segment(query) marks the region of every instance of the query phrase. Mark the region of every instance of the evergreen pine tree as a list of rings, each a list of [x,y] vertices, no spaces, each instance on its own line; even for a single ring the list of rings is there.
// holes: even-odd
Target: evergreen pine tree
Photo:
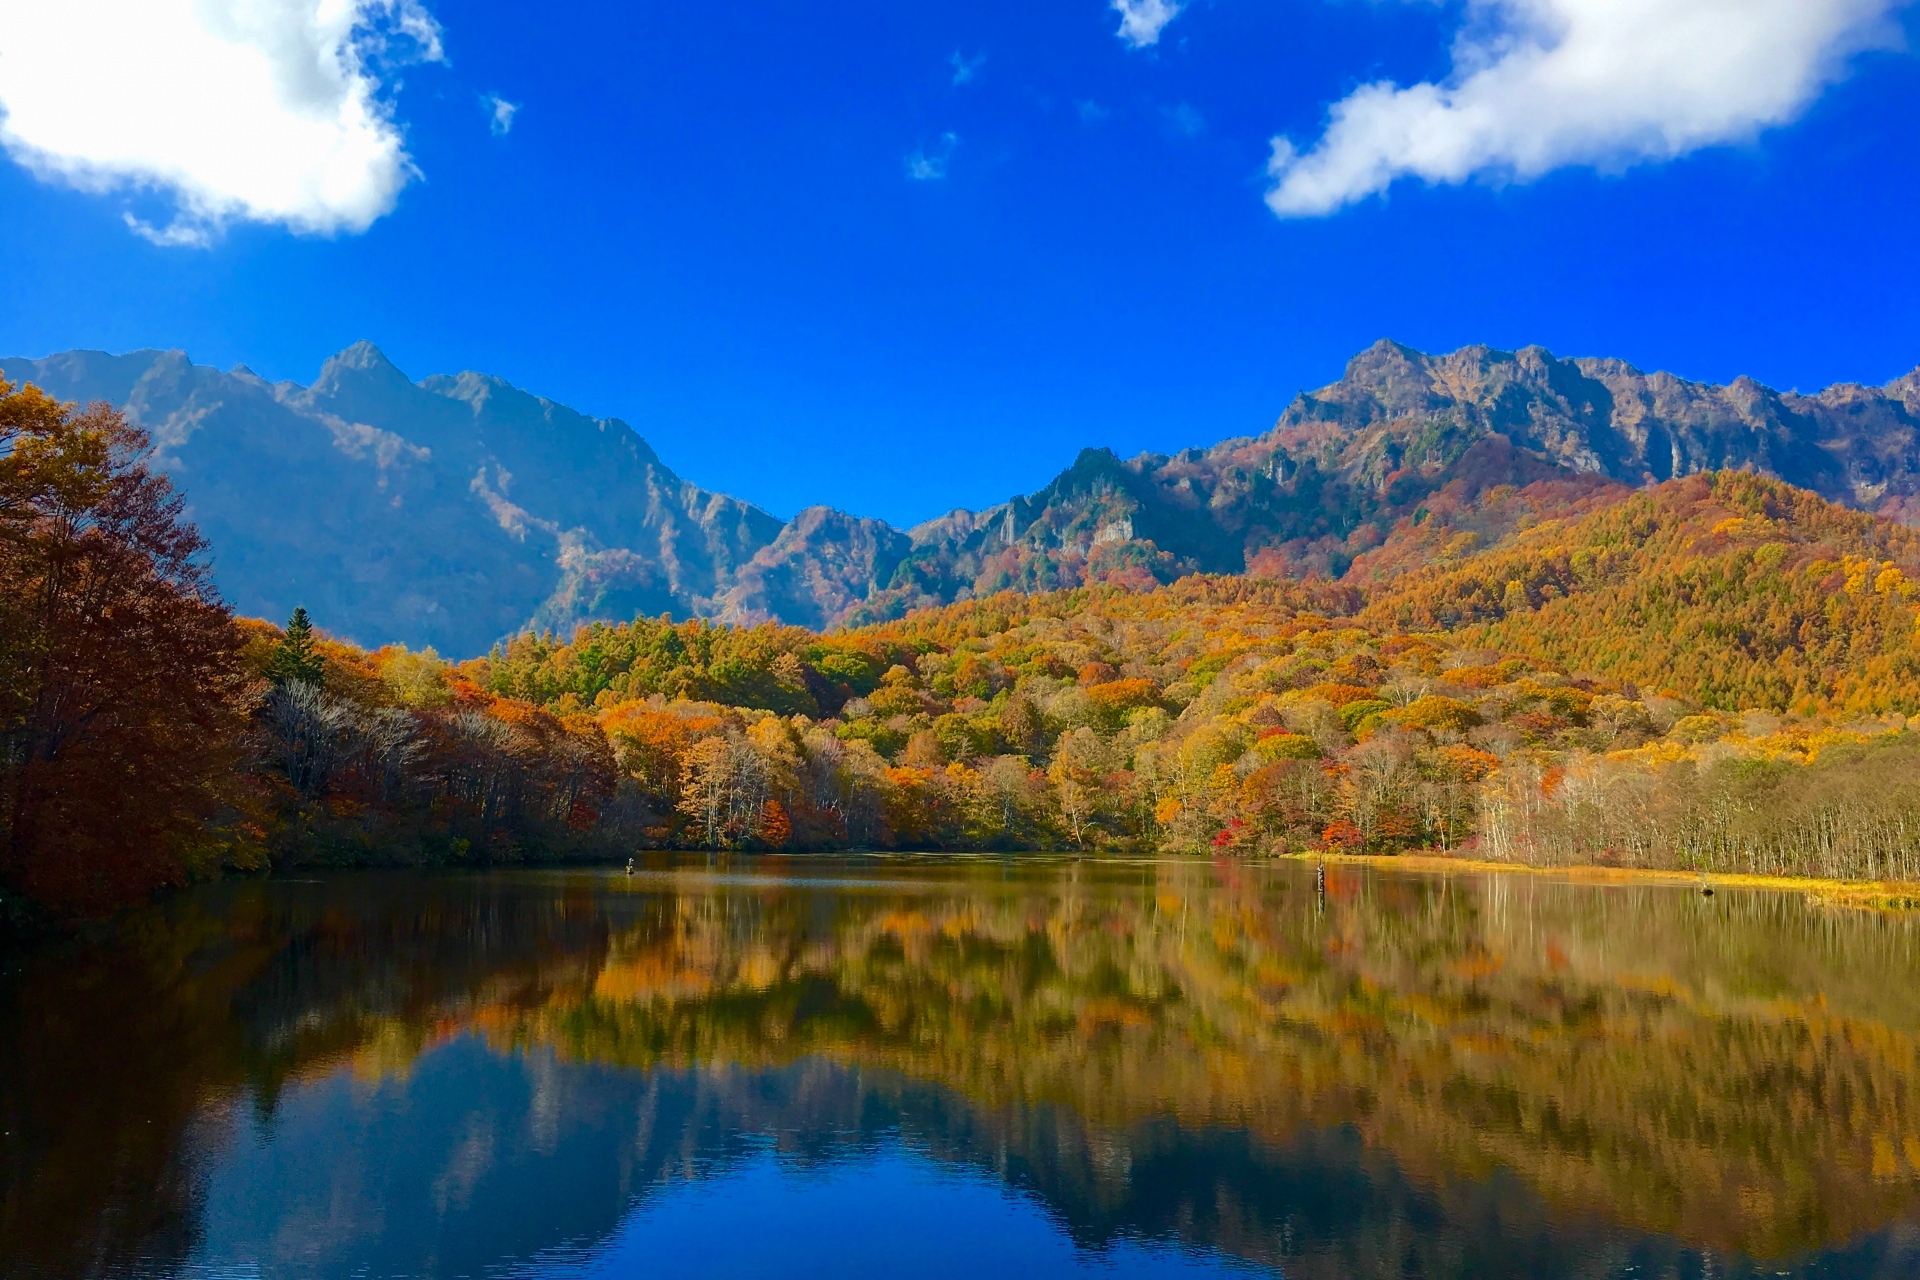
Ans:
[[[267,673],[276,682],[298,682],[318,686],[324,683],[324,662],[315,649],[313,630],[308,614],[303,607],[296,607],[286,626],[283,639],[275,649],[267,665]]]

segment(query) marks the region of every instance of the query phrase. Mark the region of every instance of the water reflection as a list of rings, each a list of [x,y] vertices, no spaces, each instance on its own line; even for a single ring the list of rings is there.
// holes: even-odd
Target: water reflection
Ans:
[[[790,1210],[781,1258],[829,1272],[944,1227],[957,1272],[1012,1250],[1030,1265],[1176,1270],[1232,1260],[1297,1276],[1920,1274],[1920,935],[1910,919],[1824,909],[1784,895],[1574,886],[1530,878],[1441,878],[1241,865],[802,859],[646,867],[644,874],[367,875],[212,886],[103,937],[26,958],[0,984],[0,1271],[50,1275],[171,1273],[243,1263],[286,1274],[616,1271],[624,1250],[713,1270]],[[739,1227],[700,1242],[700,1189],[724,1188]]]

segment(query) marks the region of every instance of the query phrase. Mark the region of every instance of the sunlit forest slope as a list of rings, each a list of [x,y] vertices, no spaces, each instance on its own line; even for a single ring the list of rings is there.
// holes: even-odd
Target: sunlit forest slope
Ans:
[[[568,639],[531,633],[461,664],[397,648],[372,653],[326,642],[316,683],[279,682],[265,695],[273,741],[335,742],[326,775],[277,770],[273,857],[381,857],[397,812],[415,813],[413,857],[527,857],[537,842],[513,824],[541,816],[562,848],[665,846],[1175,849],[1244,853],[1427,848],[1514,859],[1900,878],[1920,871],[1905,833],[1920,745],[1903,727],[1920,703],[1914,586],[1920,535],[1745,473],[1675,480],[1564,519],[1536,518],[1520,491],[1494,491],[1474,509],[1519,511],[1507,536],[1478,551],[1455,534],[1389,572],[1396,545],[1434,537],[1411,518],[1382,547],[1372,585],[1200,575],[1145,592],[1109,585],[1030,595],[1004,593],[839,633],[656,620],[584,627]],[[489,824],[485,799],[462,798],[477,743],[497,741],[503,793],[523,789]],[[420,728],[416,754],[395,765],[353,717],[393,717]],[[265,678],[285,640],[249,623],[253,667]],[[332,740],[318,726],[327,713],[345,717]]]
[[[325,637],[326,618],[227,622],[165,480],[146,471],[141,436],[105,410],[78,416],[33,392],[4,399],[33,448],[10,453],[4,675],[6,887],[42,901],[95,905],[225,867],[622,857],[645,847],[1047,849],[1228,853],[1430,850],[1496,859],[1905,880],[1920,876],[1920,739],[1905,727],[1920,707],[1920,533],[1746,471],[1694,475],[1641,489],[1556,475],[1524,486],[1451,482],[1367,541],[1338,580],[1279,557],[1243,575],[1195,574],[1158,586],[1121,563],[1105,581],[1061,591],[993,594],[834,632],[652,618],[521,635],[464,661],[393,645],[372,651]]]

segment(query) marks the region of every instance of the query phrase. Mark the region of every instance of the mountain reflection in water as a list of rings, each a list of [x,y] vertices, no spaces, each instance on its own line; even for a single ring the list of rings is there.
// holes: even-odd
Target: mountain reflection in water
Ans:
[[[1920,1275],[1920,920],[1822,908],[1790,895],[1574,885],[1538,878],[1383,873],[1227,864],[906,858],[739,858],[714,866],[661,857],[632,878],[598,872],[382,873],[217,884],[125,921],[109,934],[11,960],[0,990],[0,1275],[339,1274],[860,1273],[910,1265],[923,1275],[1100,1270],[1168,1275],[1245,1267],[1317,1276]]]

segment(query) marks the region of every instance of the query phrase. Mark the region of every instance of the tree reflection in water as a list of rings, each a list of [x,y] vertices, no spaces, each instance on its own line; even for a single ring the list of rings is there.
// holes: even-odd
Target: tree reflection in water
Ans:
[[[0,987],[0,1270],[55,1275],[168,1271],[209,1252],[297,1270],[467,1271],[607,1239],[661,1188],[721,1175],[773,1150],[787,1167],[839,1168],[894,1147],[1028,1194],[1085,1250],[1141,1238],[1218,1251],[1294,1275],[1685,1274],[1701,1266],[1883,1276],[1920,1272],[1920,926],[1908,918],[1824,909],[1785,895],[1568,885],[1538,878],[1379,874],[1222,864],[836,858],[737,860],[719,869],[660,860],[632,878],[595,873],[395,874],[214,885],[99,936],[19,959]]]

